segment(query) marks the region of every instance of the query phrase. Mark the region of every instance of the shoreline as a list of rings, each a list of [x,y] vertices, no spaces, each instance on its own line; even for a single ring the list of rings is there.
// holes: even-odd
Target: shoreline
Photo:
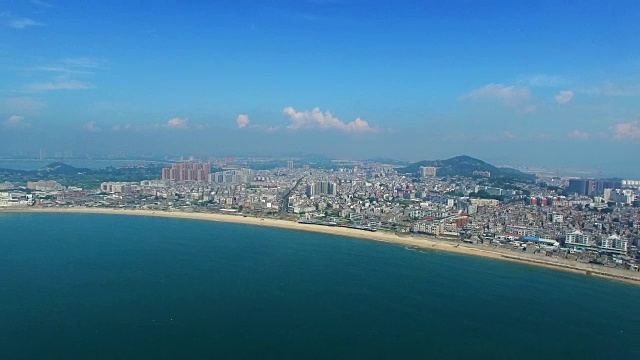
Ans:
[[[112,215],[125,215],[187,219],[263,226],[327,234],[389,243],[423,249],[440,251],[475,256],[513,262],[551,269],[624,282],[630,284],[640,285],[640,274],[631,272],[629,274],[619,273],[628,271],[581,263],[571,263],[563,261],[531,258],[496,251],[491,248],[484,249],[471,245],[449,242],[429,237],[400,236],[394,233],[382,231],[372,232],[342,227],[333,227],[311,224],[302,224],[294,221],[229,214],[168,211],[95,208],[74,207],[70,208],[54,208],[36,208],[0,209],[0,213],[66,213]]]

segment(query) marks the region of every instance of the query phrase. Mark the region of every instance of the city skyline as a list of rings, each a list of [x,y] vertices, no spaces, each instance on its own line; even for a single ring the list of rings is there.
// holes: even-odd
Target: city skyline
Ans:
[[[319,153],[344,158],[390,157],[405,160],[439,159],[467,153],[494,163],[595,168],[621,176],[640,177],[640,170],[629,169],[629,161],[640,143],[640,54],[635,43],[640,33],[640,7],[630,0],[606,4],[590,1],[572,4],[544,1],[533,4],[489,3],[462,1],[440,4],[411,1],[373,3],[354,0],[277,1],[268,5],[255,1],[180,4],[176,2],[85,4],[79,2],[9,1],[0,7],[0,137],[3,152],[38,151],[41,147],[57,151],[137,152],[227,155],[280,155],[287,152]]]

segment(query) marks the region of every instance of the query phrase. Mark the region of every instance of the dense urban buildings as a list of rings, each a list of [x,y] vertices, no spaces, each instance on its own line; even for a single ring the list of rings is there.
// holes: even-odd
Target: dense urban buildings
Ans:
[[[475,246],[490,247],[495,251],[518,252],[522,255],[599,264],[622,269],[635,270],[639,262],[637,249],[640,238],[640,181],[632,180],[619,181],[611,180],[541,177],[529,182],[505,182],[484,171],[473,172],[468,176],[437,176],[438,167],[423,167],[414,175],[399,173],[397,166],[374,162],[336,162],[334,166],[315,168],[303,162],[296,168],[293,160],[280,161],[281,166],[265,170],[251,170],[252,159],[225,158],[176,163],[157,174],[155,178],[137,182],[105,181],[96,189],[85,189],[62,183],[55,178],[18,184],[10,182],[1,182],[0,207],[48,206],[75,206],[129,208],[157,210],[240,213],[246,216],[269,216],[311,223],[332,224],[370,231],[392,231],[402,234],[436,237],[445,241],[459,241]],[[221,170],[210,174],[211,163]],[[264,160],[254,162],[262,167]]]
[[[171,168],[162,168],[162,180],[188,181],[209,181],[209,176],[211,173],[211,165],[208,163],[185,162],[181,163],[173,164]]]

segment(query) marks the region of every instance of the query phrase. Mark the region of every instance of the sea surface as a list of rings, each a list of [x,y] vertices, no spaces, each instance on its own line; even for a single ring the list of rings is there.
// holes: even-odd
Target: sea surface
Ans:
[[[232,358],[463,359],[640,359],[640,287],[608,280],[489,259],[434,251],[422,251],[391,244],[313,233],[245,225],[188,220],[117,215],[71,214],[0,214],[0,359],[165,359]]]

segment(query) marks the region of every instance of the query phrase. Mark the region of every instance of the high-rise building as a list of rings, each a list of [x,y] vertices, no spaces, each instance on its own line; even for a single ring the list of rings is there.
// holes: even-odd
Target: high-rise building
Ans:
[[[251,169],[232,169],[214,173],[209,176],[209,181],[213,183],[224,184],[231,184],[246,183],[251,181],[253,173]]]
[[[591,179],[570,179],[568,185],[567,192],[574,194],[573,193],[580,195],[592,195],[595,190],[595,180]]]
[[[287,168],[290,170],[294,169],[294,162],[292,160],[288,160],[287,163]]]
[[[622,181],[615,180],[597,179],[570,179],[567,189],[568,193],[575,193],[579,195],[593,196],[594,195],[602,196],[605,189],[622,189]]]
[[[307,196],[322,195],[326,195],[335,196],[337,193],[337,183],[330,181],[320,181],[318,182],[312,182],[307,185],[306,192]]]
[[[201,182],[205,181],[209,181],[209,176],[211,172],[211,167],[209,163],[185,162],[181,163],[173,164],[171,168],[162,168],[162,180],[187,181],[197,181]]]

